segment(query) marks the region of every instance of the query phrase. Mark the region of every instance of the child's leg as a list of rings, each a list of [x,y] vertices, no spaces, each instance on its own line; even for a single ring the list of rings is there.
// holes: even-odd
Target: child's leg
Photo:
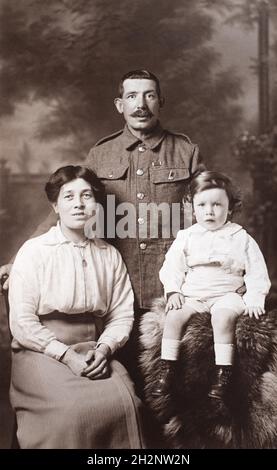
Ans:
[[[234,339],[236,322],[239,315],[243,313],[245,306],[241,296],[235,293],[231,293],[224,296],[214,303],[211,309],[211,320],[213,331],[215,350],[215,361],[217,365],[232,365],[234,357]]]
[[[214,341],[215,359],[215,363],[218,365],[232,365],[234,358],[234,335],[237,316],[236,312],[228,308],[218,310],[214,310],[211,317],[211,321],[213,330]]]
[[[241,298],[238,294],[232,293],[223,297],[212,306],[211,311],[211,320],[213,331],[214,340],[215,362],[217,369],[217,375],[216,380],[211,389],[208,396],[215,398],[222,399],[226,391],[230,381],[232,372],[232,367],[234,360],[234,354],[235,348],[234,343],[235,329],[237,318],[244,310],[244,304]]]
[[[185,304],[184,304],[181,309],[173,309],[168,311],[166,316],[162,340],[161,353],[161,360],[159,366],[159,376],[155,387],[152,392],[152,395],[159,397],[169,392],[170,387],[174,373],[174,369],[178,356],[179,352],[180,340],[182,335],[182,331],[192,314],[197,312],[193,308]]]
[[[161,358],[165,360],[176,361],[178,357],[179,347],[183,329],[189,320],[192,314],[197,312],[191,307],[185,304],[184,304],[181,309],[173,309],[168,311],[166,316],[163,334],[162,341]]]

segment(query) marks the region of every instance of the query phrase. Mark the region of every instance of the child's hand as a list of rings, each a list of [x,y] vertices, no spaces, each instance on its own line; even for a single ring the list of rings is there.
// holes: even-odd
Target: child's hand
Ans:
[[[245,308],[244,315],[249,315],[250,318],[254,317],[258,320],[261,315],[265,314],[265,309],[261,307],[249,306]]]
[[[185,304],[185,297],[183,294],[179,293],[172,293],[168,299],[165,310],[166,314],[169,310],[175,309],[179,309],[182,308],[182,305]]]

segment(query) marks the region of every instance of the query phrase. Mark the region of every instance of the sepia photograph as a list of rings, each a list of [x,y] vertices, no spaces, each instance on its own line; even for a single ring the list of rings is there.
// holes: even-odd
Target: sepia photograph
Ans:
[[[87,464],[190,464],[190,452],[201,449],[277,449],[277,172],[277,0],[0,0],[0,447],[13,454],[20,449],[86,449]]]

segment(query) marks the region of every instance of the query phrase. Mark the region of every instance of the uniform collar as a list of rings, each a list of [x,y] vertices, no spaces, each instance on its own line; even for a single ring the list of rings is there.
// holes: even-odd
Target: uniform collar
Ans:
[[[51,229],[43,235],[42,234],[43,243],[44,245],[48,245],[52,246],[66,244],[70,243],[75,246],[80,246],[85,247],[89,242],[93,242],[97,247],[106,249],[105,248],[107,247],[105,242],[102,240],[98,238],[92,239],[88,239],[85,241],[81,243],[75,243],[72,241],[66,238],[62,232],[60,225],[59,221],[55,226],[51,227]]]
[[[217,230],[213,231],[213,233],[223,235],[233,235],[233,234],[238,232],[238,231],[242,230],[242,227],[238,224],[228,221],[224,226]],[[201,224],[196,223],[191,227],[191,231],[195,233],[206,233],[211,232],[200,225]]]
[[[155,149],[161,142],[164,139],[166,132],[162,127],[159,121],[151,133],[150,133],[142,140],[133,135],[126,124],[122,134],[122,137],[124,141],[124,146],[126,150],[130,150],[140,144],[143,143],[145,147],[151,149]]]

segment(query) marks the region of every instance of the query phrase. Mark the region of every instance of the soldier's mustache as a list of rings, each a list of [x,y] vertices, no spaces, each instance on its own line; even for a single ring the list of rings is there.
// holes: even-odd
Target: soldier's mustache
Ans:
[[[153,117],[153,115],[150,110],[146,109],[147,110],[139,109],[130,115],[133,117],[149,117],[149,118]]]

